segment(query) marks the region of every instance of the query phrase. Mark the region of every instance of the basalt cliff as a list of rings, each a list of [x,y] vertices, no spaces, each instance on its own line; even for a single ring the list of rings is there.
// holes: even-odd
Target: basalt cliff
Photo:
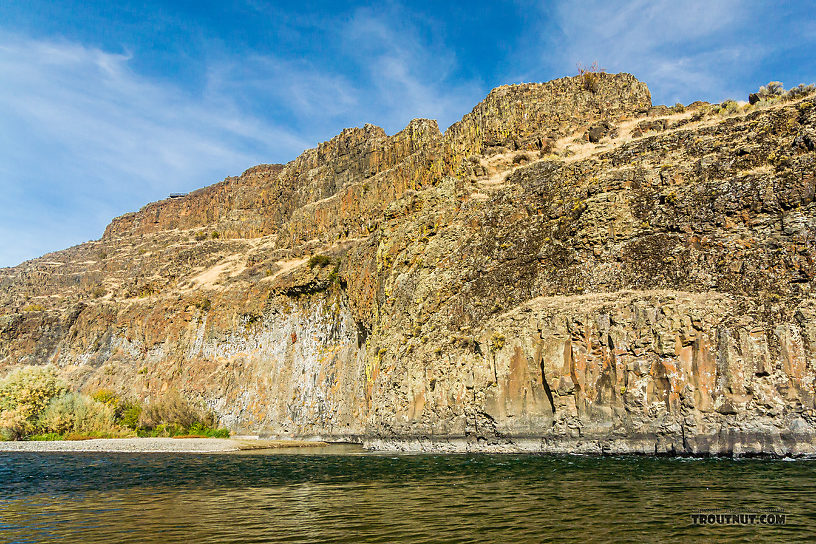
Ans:
[[[816,98],[811,95],[759,106],[722,107],[705,103],[654,108],[646,85],[627,74],[595,74],[545,83],[501,86],[443,134],[432,120],[417,119],[391,137],[377,126],[349,129],[284,165],[263,165],[186,195],[157,202],[112,221],[102,238],[0,271],[0,374],[22,365],[54,364],[74,386],[87,392],[106,387],[149,403],[171,388],[215,411],[222,424],[241,434],[361,441],[371,448],[456,451],[626,452],[692,454],[816,454],[816,264]]]

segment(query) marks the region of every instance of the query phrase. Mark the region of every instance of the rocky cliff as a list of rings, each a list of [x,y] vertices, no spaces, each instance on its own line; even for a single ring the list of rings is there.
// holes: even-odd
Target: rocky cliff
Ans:
[[[0,271],[0,372],[21,365],[54,363],[74,385],[90,392],[104,386],[149,402],[172,388],[211,407],[225,425],[240,433],[362,441],[371,447],[430,450],[816,454],[816,298],[813,289],[816,272],[816,99],[812,95],[775,103],[725,108],[698,102],[687,107],[652,107],[648,87],[628,74],[599,75],[496,88],[464,118],[441,134],[435,121],[415,120],[393,137],[373,125],[345,131],[285,165],[263,165],[183,197],[156,202],[112,221],[102,238]]]

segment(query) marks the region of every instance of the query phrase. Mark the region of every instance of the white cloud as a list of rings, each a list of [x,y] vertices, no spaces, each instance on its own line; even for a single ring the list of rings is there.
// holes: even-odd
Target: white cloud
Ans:
[[[197,61],[204,76],[204,88],[194,91],[179,81],[150,79],[134,70],[132,54],[104,51],[73,42],[35,39],[0,31],[0,160],[0,233],[7,242],[0,246],[0,267],[100,236],[109,219],[173,192],[190,190],[213,183],[261,162],[284,162],[297,156],[301,151],[333,136],[344,127],[375,123],[392,133],[402,129],[413,117],[437,118],[442,129],[460,118],[487,94],[480,81],[464,81],[455,77],[458,60],[445,43],[435,42],[434,20],[413,21],[394,6],[377,12],[366,8],[356,10],[351,18],[322,28],[327,46],[335,49],[328,58],[297,59],[255,54],[216,56]]]
[[[214,74],[215,87],[229,86],[243,94],[248,82],[276,97],[276,105],[288,107],[301,119],[332,118],[335,122],[344,122],[343,127],[371,123],[381,126],[391,133],[401,130],[414,117],[436,118],[443,129],[472,108],[486,93],[482,81],[464,80],[456,75],[459,60],[450,45],[444,42],[445,26],[457,22],[420,15],[410,4],[388,1],[369,7],[348,8],[348,17],[345,8],[320,12],[290,13],[261,2],[247,1],[248,6],[267,20],[278,32],[292,36],[304,30],[302,39],[318,41],[327,52],[326,56],[295,61],[250,55],[239,62],[226,65],[227,72]],[[332,132],[321,134],[325,139],[342,127],[334,123]],[[236,76],[240,85],[234,85],[231,79]]]
[[[344,75],[327,72],[304,59],[296,60],[285,60],[263,55],[253,54],[243,57],[238,62],[223,61],[210,66],[208,71],[206,95],[217,101],[224,97],[238,98],[248,103],[256,101],[258,95],[267,96],[266,103],[302,119],[325,119],[348,113],[359,106],[357,90]]]
[[[99,236],[108,220],[117,214],[137,208],[172,191],[192,189],[216,182],[256,163],[292,159],[308,144],[297,134],[244,114],[229,96],[192,96],[173,85],[152,81],[131,71],[128,55],[111,53],[69,42],[42,41],[0,33],[0,72],[3,78],[0,93],[0,187],[3,196],[0,217],[5,242],[0,248],[0,265],[14,265],[22,259]]]
[[[472,108],[486,94],[481,81],[459,80],[451,76],[459,59],[442,43],[427,43],[420,28],[397,10],[379,16],[369,9],[360,8],[342,30],[344,47],[361,61],[373,88],[370,93],[380,99],[378,124],[382,124],[392,132],[403,128],[411,119],[419,117],[437,119],[442,131]],[[435,21],[422,20],[427,35],[439,34],[434,31]]]
[[[609,72],[627,71],[649,84],[656,102],[690,101],[697,99],[719,100],[732,96],[738,97],[746,92],[737,82],[760,61],[765,51],[743,34],[738,42],[734,37],[734,30],[743,27],[754,8],[754,2],[727,0],[712,2],[704,0],[640,0],[628,2],[591,0],[580,2],[559,1],[550,12],[552,16],[545,40],[547,45],[541,63],[560,73],[568,75],[576,73],[578,64],[587,65],[595,61]]]

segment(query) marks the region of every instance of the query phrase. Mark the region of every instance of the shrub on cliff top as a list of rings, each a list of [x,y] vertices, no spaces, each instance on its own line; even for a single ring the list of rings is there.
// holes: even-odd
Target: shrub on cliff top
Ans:
[[[721,115],[726,115],[735,113],[738,111],[739,107],[738,103],[734,100],[728,99],[723,102],[720,106],[718,112]]]
[[[758,93],[760,96],[760,98],[780,97],[784,94],[784,90],[782,82],[775,81],[771,81],[765,86],[761,86]]]
[[[600,74],[605,72],[605,69],[599,67],[596,60],[592,65],[586,67],[579,64],[578,66],[579,76],[581,79],[581,83],[583,88],[588,91],[594,93],[598,91],[600,80]]]
[[[770,81],[766,86],[761,86],[757,93],[751,93],[749,96],[749,103],[758,107],[766,106],[782,100],[792,100],[800,98],[816,92],[816,86],[813,84],[807,85],[801,84],[786,91],[781,82],[775,81]]]
[[[785,94],[785,98],[790,100],[800,98],[816,92],[816,85],[812,84],[808,85],[800,84],[799,85],[788,90]]]

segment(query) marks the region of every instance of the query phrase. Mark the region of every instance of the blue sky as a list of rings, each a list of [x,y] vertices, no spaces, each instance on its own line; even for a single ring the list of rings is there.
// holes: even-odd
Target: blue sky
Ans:
[[[577,64],[597,63],[610,72],[627,71],[649,84],[655,104],[741,98],[771,79],[791,85],[816,81],[816,19],[814,2],[700,1],[407,2],[372,3],[227,1],[146,2],[2,0],[0,10],[0,266],[11,266],[29,258],[99,237],[111,218],[173,193],[209,185],[258,163],[286,162],[346,127],[374,123],[394,134],[415,117],[436,118],[443,130],[466,113],[495,86],[575,75]]]

